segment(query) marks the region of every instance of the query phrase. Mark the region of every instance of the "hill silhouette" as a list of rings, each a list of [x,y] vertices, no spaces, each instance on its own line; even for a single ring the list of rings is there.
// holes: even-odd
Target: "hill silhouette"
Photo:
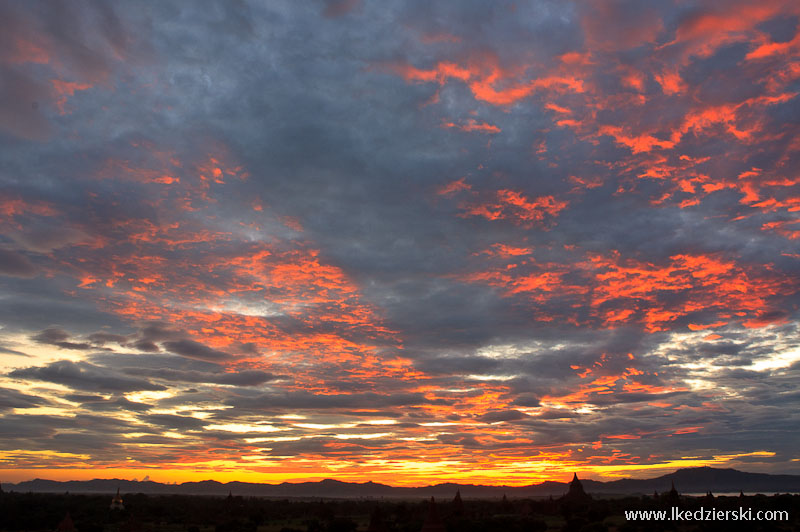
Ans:
[[[176,484],[118,479],[97,479],[86,481],[59,481],[36,479],[15,484],[4,483],[3,488],[10,491],[29,492],[114,493],[118,488],[127,493],[207,495],[240,495],[270,497],[315,498],[409,498],[450,497],[458,490],[464,498],[500,498],[505,494],[511,497],[561,496],[568,491],[568,483],[551,481],[525,486],[489,486],[469,484],[445,483],[421,487],[396,487],[374,482],[352,483],[329,479],[316,482],[269,484],[234,482],[223,483],[212,480]],[[739,470],[700,467],[683,469],[652,479],[622,479],[608,482],[581,480],[586,492],[597,494],[648,494],[667,490],[673,482],[678,490],[684,493],[724,492],[773,493],[800,493],[800,475],[777,475],[744,472]]]

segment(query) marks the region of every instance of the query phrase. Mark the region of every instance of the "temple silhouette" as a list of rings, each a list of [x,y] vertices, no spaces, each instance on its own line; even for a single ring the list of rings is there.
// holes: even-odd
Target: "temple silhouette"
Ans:
[[[111,510],[124,510],[123,500],[120,494],[120,489],[117,487],[117,491],[111,502],[110,507]]]
[[[564,502],[573,503],[585,503],[591,500],[591,496],[586,493],[581,482],[575,472],[572,481],[570,482],[568,492],[560,499]]]

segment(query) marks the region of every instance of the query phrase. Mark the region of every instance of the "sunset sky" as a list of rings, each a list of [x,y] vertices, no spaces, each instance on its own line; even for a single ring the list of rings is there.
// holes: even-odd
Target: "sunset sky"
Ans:
[[[102,478],[274,482],[324,479],[418,486],[448,481],[517,485],[572,478],[650,477],[698,465],[800,475],[800,2],[767,0],[693,1],[328,1],[98,2],[0,1],[0,482]]]

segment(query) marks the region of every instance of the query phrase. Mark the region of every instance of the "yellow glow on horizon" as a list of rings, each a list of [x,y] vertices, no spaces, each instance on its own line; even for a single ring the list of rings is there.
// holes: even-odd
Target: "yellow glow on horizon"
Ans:
[[[368,480],[395,486],[423,486],[446,482],[516,486],[530,485],[549,480],[565,482],[576,472],[583,478],[599,480],[613,480],[624,476],[632,478],[648,478],[654,473],[664,473],[681,468],[720,465],[746,457],[774,457],[775,453],[769,451],[716,455],[709,458],[687,457],[650,464],[619,464],[595,465],[571,460],[568,453],[543,454],[535,458],[493,456],[492,458],[469,460],[450,459],[443,455],[421,456],[414,460],[385,457],[355,461],[252,454],[266,451],[270,448],[253,448],[249,454],[232,459],[209,460],[201,456],[192,462],[155,464],[151,467],[132,462],[128,468],[120,464],[89,464],[87,455],[38,451],[13,451],[0,453],[0,482],[16,482],[38,478],[57,480],[88,480],[96,478],[134,479],[149,476],[150,480],[163,483],[178,483],[205,480],[270,483],[318,481],[328,478],[349,482],[364,482]],[[10,467],[26,463],[26,459],[39,461],[45,459],[60,465],[51,468]],[[382,435],[356,435],[378,437]]]

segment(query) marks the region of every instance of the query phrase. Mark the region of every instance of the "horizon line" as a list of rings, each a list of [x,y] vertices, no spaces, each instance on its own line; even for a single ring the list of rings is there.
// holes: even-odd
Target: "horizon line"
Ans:
[[[541,485],[547,483],[569,484],[571,480],[560,481],[554,480],[544,480],[535,483],[515,485],[505,484],[485,484],[463,483],[448,481],[424,485],[395,485],[369,480],[360,482],[343,480],[328,477],[318,480],[291,479],[276,483],[233,480],[229,481],[220,481],[212,478],[196,481],[190,480],[182,482],[167,482],[148,479],[132,479],[113,477],[94,478],[83,480],[78,479],[62,480],[55,480],[47,478],[36,477],[36,478],[14,482],[0,480],[0,484],[17,485],[27,482],[42,481],[58,483],[103,481],[146,482],[168,486],[182,486],[186,484],[196,484],[214,482],[223,485],[235,483],[268,486],[277,486],[288,484],[294,485],[307,483],[316,484],[328,481],[339,482],[345,484],[362,485],[371,483],[398,489],[414,489],[435,487],[443,485],[471,486],[493,488],[521,488]],[[740,473],[773,476],[800,476],[800,473],[769,473],[745,471],[734,468],[718,468],[707,466],[690,467],[678,468],[671,472],[652,477],[643,478],[631,477],[624,477],[607,480],[597,480],[587,477],[578,480],[607,484],[622,480],[638,480],[642,481],[655,480],[682,471],[702,469],[710,469],[718,471],[735,471]],[[568,475],[577,474],[577,472],[572,472]]]

